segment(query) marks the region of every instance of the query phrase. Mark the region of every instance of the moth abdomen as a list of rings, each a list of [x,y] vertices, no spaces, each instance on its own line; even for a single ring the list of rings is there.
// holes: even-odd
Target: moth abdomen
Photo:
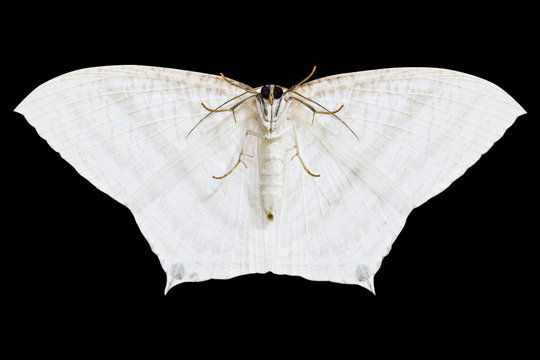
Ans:
[[[259,184],[262,206],[264,211],[267,216],[268,220],[272,221],[274,216],[279,210],[282,197],[284,182],[284,176],[285,154],[282,137],[270,139],[261,139],[259,142]]]

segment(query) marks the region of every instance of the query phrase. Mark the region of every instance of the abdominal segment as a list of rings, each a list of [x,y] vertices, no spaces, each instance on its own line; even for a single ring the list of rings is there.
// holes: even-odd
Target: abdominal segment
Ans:
[[[282,137],[270,139],[259,139],[259,184],[262,206],[269,221],[272,221],[279,210],[283,192],[284,180],[285,150],[283,146]]]

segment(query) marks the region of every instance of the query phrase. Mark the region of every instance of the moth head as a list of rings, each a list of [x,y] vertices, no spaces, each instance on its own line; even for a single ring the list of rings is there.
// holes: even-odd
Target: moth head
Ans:
[[[274,100],[279,100],[283,94],[283,90],[280,86],[276,85],[264,85],[261,89],[261,96],[264,100],[268,100],[269,105],[273,105]]]
[[[277,85],[265,85],[261,87],[260,93],[257,97],[257,101],[259,109],[259,123],[266,131],[271,133],[280,128],[286,115],[287,104],[290,97],[288,94],[284,94],[283,88]]]

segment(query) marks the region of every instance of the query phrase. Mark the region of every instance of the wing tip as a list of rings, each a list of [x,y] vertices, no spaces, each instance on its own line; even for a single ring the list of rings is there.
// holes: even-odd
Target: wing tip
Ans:
[[[165,297],[171,289],[177,285],[183,282],[182,280],[174,276],[167,273],[167,278],[165,287],[164,292]]]
[[[173,279],[170,279],[168,275],[166,285],[164,291],[164,296],[166,296],[171,289],[171,288],[175,286],[176,284],[173,285]]]
[[[24,116],[23,110],[21,108],[24,102],[24,101],[20,103],[18,103],[20,104],[16,106],[13,110],[15,112],[20,114]]]
[[[371,292],[375,297],[376,295],[376,293],[374,283],[374,279],[373,277],[369,277],[371,278],[365,280],[361,282],[360,283],[359,285],[365,288]]]
[[[520,116],[528,114],[527,113],[527,112],[520,104],[516,102],[518,108],[518,112],[516,118],[520,117]]]

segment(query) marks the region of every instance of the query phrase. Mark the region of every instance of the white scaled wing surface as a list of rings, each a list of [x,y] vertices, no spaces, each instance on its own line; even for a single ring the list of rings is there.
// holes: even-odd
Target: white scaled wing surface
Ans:
[[[294,126],[302,158],[306,166],[321,177],[313,177],[306,172],[298,159],[286,160],[284,190],[280,212],[269,222],[261,208],[256,137],[246,136],[244,152],[251,155],[229,175],[219,181],[211,177],[226,174],[237,161],[246,130],[260,133],[254,98],[250,98],[232,112],[215,112],[189,132],[208,112],[201,103],[213,110],[238,95],[236,102],[249,98],[250,94],[217,76],[170,69],[139,66],[108,66],[79,70],[63,75],[38,87],[17,108],[57,152],[94,185],[129,208],[167,274],[167,290],[180,282],[232,277],[244,274],[270,271],[313,279],[361,285],[373,291],[373,277],[412,210],[450,185],[485,153],[524,110],[500,88],[482,79],[454,71],[428,68],[397,68],[338,75],[309,82],[295,89],[297,99],[290,105],[287,126]],[[336,115],[317,114],[312,126],[313,109],[322,112],[337,109],[345,105]],[[293,146],[292,131],[283,136],[288,148]]]
[[[509,95],[492,83],[464,73],[434,68],[392,68],[331,76],[310,82],[297,89],[301,99],[318,111],[335,110],[344,105],[337,115],[347,126],[334,117],[326,114],[317,114],[312,126],[313,111],[300,104],[292,112],[290,118],[297,121],[297,131],[305,163],[321,177],[315,179],[300,173],[300,190],[309,203],[305,205],[305,233],[309,234],[309,243],[317,244],[326,255],[326,260],[311,268],[314,278],[329,278],[347,283],[359,283],[371,289],[373,276],[401,230],[410,211],[446,188],[480,158],[503,134],[524,111]]]
[[[249,103],[236,112],[236,124],[231,112],[215,113],[204,121],[187,137],[188,132],[209,112],[202,107],[201,102],[211,109],[244,92],[217,76],[177,70],[142,66],[108,66],[78,70],[58,77],[35,89],[17,108],[55,150],[81,174],[98,188],[125,205],[132,211],[142,232],[159,258],[168,276],[168,288],[181,281],[192,281],[233,276],[240,271],[230,267],[231,252],[237,238],[247,238],[247,234],[238,234],[238,219],[244,215],[239,212],[249,211],[248,196],[257,196],[257,190],[248,188],[248,180],[257,185],[256,175],[239,171],[237,177],[232,176],[224,181],[217,181],[211,176],[223,174],[237,157],[243,135],[252,125],[256,127],[256,114],[250,112]],[[255,267],[243,270],[256,271]]]

